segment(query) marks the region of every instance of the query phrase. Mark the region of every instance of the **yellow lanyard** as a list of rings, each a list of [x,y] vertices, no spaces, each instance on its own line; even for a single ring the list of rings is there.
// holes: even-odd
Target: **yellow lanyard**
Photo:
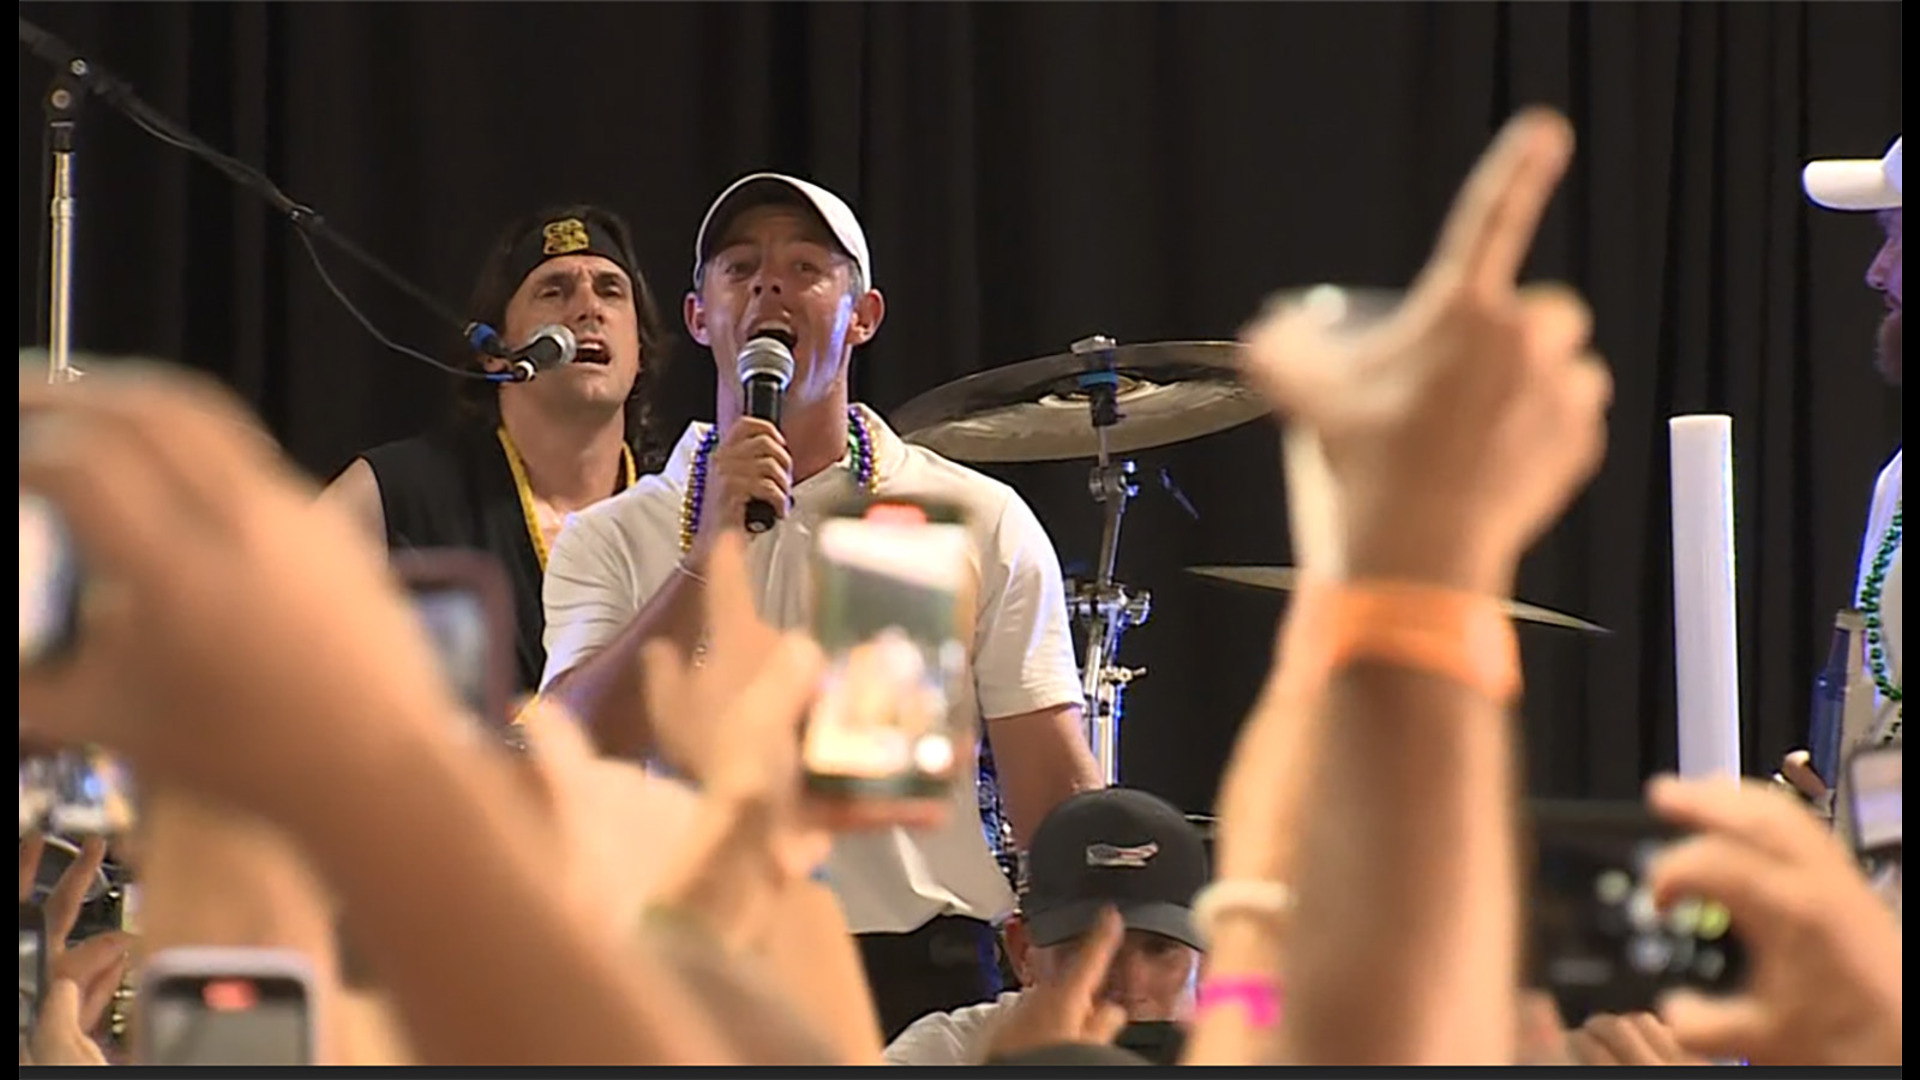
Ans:
[[[536,553],[542,573],[546,570],[549,558],[549,549],[539,521],[533,492],[522,459],[503,424],[496,431],[497,438],[505,453],[513,477],[529,538]],[[624,481],[621,490],[629,489],[637,480],[637,466],[630,447],[623,443],[622,450]]]

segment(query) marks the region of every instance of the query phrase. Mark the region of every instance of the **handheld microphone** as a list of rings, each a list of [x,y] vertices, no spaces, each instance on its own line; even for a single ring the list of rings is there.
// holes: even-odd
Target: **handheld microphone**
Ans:
[[[777,337],[766,333],[749,340],[737,358],[737,373],[742,385],[746,415],[779,425],[784,394],[794,374],[795,362],[791,349]],[[748,534],[760,534],[772,528],[778,517],[776,508],[765,500],[753,499],[746,506],[745,525]]]
[[[524,345],[509,354],[511,381],[524,382],[533,380],[539,371],[566,365],[574,361],[578,348],[576,336],[568,327],[557,323],[539,328]]]

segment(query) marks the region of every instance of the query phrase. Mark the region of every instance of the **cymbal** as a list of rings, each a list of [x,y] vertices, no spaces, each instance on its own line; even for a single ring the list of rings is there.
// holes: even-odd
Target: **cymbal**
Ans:
[[[1187,568],[1188,573],[1220,581],[1271,591],[1292,591],[1297,579],[1297,569],[1290,567],[1264,566],[1201,566]],[[1504,605],[1509,615],[1517,621],[1568,629],[1588,634],[1603,635],[1611,634],[1610,630],[1580,618],[1519,601],[1507,601]]]
[[[1092,364],[1106,361],[1070,353],[1025,361],[973,374],[925,393],[895,411],[891,423],[908,440],[955,460],[975,462],[1036,462],[1098,457],[1100,445],[1086,395],[1076,381]],[[1106,429],[1109,453],[1122,454],[1174,444],[1235,427],[1269,412],[1265,402],[1238,381],[1238,357],[1242,346],[1234,342],[1188,341],[1116,345],[1106,352],[1119,379],[1116,400],[1122,418]]]

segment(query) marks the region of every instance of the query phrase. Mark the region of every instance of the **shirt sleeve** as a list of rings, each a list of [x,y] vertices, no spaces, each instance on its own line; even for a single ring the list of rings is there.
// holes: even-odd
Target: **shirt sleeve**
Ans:
[[[912,1023],[884,1048],[882,1056],[885,1064],[896,1066],[958,1066],[967,1064],[961,1029],[951,1014],[937,1013],[920,1018]]]
[[[1033,512],[1017,494],[1010,491],[983,551],[975,676],[982,716],[992,721],[1067,704],[1080,705],[1083,697],[1074,652],[1059,561],[1049,537]]]
[[[552,546],[543,585],[545,669],[541,679],[542,690],[561,674],[580,664],[617,637],[638,610],[636,570],[618,542],[615,523],[600,515],[573,515],[568,519]]]
[[[984,1062],[992,1040],[1018,997],[1018,992],[1004,992],[993,1002],[945,1013],[934,1013],[913,1022],[883,1050],[883,1062],[896,1066],[979,1066]]]

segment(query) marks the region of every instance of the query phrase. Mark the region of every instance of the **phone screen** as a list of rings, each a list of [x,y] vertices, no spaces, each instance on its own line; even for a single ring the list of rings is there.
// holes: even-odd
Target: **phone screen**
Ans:
[[[495,705],[490,699],[488,681],[489,637],[491,633],[484,603],[471,591],[455,587],[416,588],[412,595],[414,608],[433,640],[442,672],[465,705],[477,715],[488,716]]]
[[[138,819],[132,775],[122,762],[97,747],[80,747],[39,754],[22,754],[19,764],[21,830],[42,829],[68,837],[128,835]]]
[[[306,984],[296,978],[277,975],[173,975],[142,989],[140,1004],[146,1064],[204,1066],[290,1066],[314,1064]]]
[[[1857,751],[1849,761],[1848,774],[1849,798],[1852,810],[1852,825],[1858,850],[1863,854],[1872,855],[1901,850],[1903,838],[1903,744],[1867,748]]]
[[[81,575],[68,535],[59,515],[47,499],[21,491],[20,496],[20,663],[23,668],[51,659],[73,640]]]
[[[22,1037],[30,1036],[46,986],[46,956],[44,923],[41,909],[32,903],[20,903],[19,910],[20,983],[19,988],[19,1032]]]
[[[1660,993],[1671,987],[1688,986],[1708,992],[1723,992],[1737,986],[1745,973],[1745,956],[1725,907],[1713,901],[1685,900],[1658,911],[1645,878],[1651,860],[1680,834],[1636,804],[1536,802],[1532,813],[1537,849],[1530,916],[1530,984],[1554,995],[1568,1023],[1576,1026],[1594,1013],[1626,1013],[1651,1009]]]
[[[468,712],[495,733],[508,725],[514,664],[510,588],[500,561],[485,552],[464,549],[420,550],[393,553],[392,561],[412,602],[413,609],[435,650],[439,670]]]
[[[814,536],[813,633],[828,657],[828,670],[806,731],[803,753],[809,786],[824,792],[873,797],[933,797],[950,789],[962,754],[950,714],[954,692],[965,671],[966,647],[960,636],[960,604],[970,569],[971,535],[956,508],[909,501],[878,500],[850,506],[822,521]]]

